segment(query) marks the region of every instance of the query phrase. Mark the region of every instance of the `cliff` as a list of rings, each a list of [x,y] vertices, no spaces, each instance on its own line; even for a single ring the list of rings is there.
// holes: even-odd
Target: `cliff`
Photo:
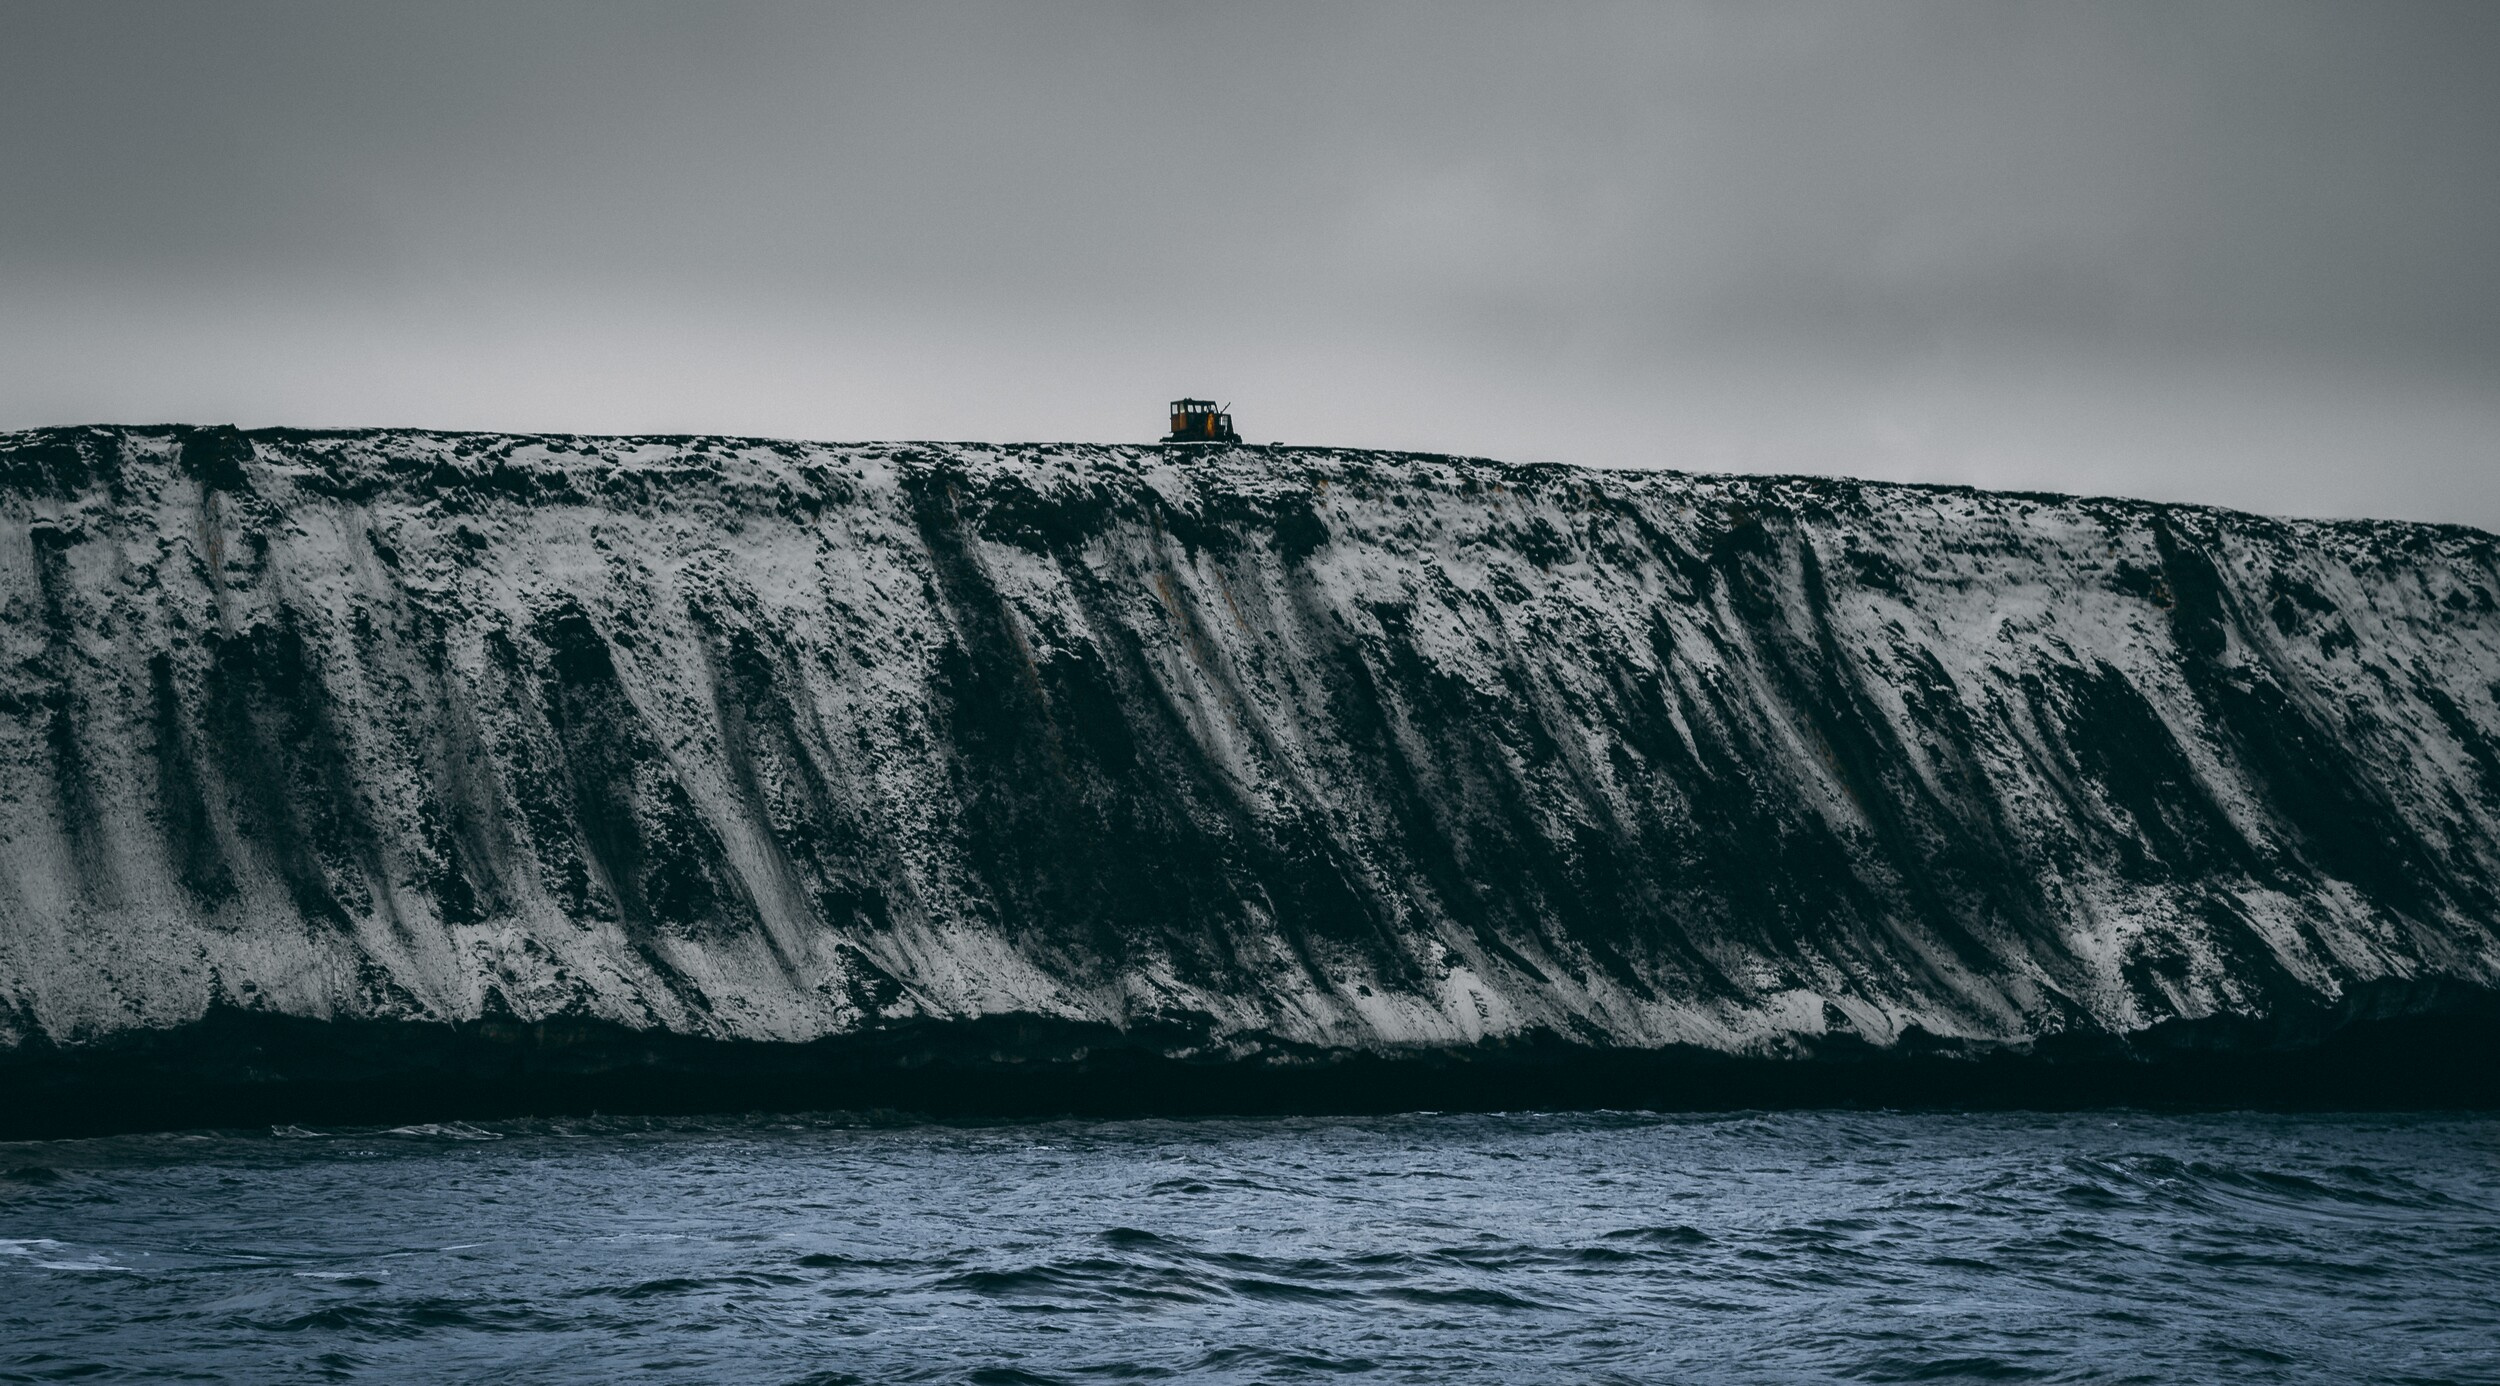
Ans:
[[[1380,453],[157,428],[55,429],[0,440],[0,1082],[59,1084],[78,1062],[246,1016],[453,1033],[554,1022],[608,1034],[781,1046],[1002,1022],[1216,1066],[1547,1047],[1777,1058],[2129,1044],[2188,1026],[2278,1048],[2351,1019],[2482,1005],[2500,978],[2500,540],[2459,527],[2282,521],[2200,508],[1813,479],[1607,472]]]

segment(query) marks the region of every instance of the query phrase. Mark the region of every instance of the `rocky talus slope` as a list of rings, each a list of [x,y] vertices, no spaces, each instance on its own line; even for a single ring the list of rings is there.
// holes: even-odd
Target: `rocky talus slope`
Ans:
[[[1824,480],[1614,473],[1384,453],[85,427],[0,436],[0,1071],[16,1080],[239,1016],[434,1030],[589,1025],[603,1034],[782,1043],[936,1031],[993,1017],[1208,1065],[1467,1052],[1532,1040],[1573,1050],[1787,1057],[2117,1042],[2192,1022],[2275,1036],[2284,1017],[2426,1014],[2489,998],[2500,979],[2500,540],[2459,527],[2280,521],[2200,508]]]

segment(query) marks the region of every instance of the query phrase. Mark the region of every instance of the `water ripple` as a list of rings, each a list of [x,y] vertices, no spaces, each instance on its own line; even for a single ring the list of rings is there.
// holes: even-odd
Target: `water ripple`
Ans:
[[[859,1117],[564,1120],[140,1137],[0,1147],[0,1380],[193,1375],[255,1380],[815,1382],[1398,1381],[2418,1381],[2491,1379],[2500,1315],[2500,1123],[2488,1118],[1804,1113],[1669,1117],[1604,1114],[951,1126]]]

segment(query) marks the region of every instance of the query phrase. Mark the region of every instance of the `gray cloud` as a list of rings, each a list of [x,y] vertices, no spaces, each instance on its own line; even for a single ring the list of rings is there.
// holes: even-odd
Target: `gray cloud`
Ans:
[[[1620,464],[1799,469],[2181,497],[2278,510],[2500,521],[2500,9],[2485,4],[1417,5],[415,6],[17,4],[0,27],[0,427],[97,418],[794,433],[815,436],[1145,437],[1171,394],[1227,394],[1253,436]]]

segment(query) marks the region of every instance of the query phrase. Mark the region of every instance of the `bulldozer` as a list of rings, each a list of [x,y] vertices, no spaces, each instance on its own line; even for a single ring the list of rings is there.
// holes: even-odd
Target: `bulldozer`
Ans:
[[[1242,440],[1234,430],[1228,404],[1220,410],[1214,400],[1182,399],[1171,402],[1170,411],[1170,433],[1162,440],[1167,443],[1238,443]]]

